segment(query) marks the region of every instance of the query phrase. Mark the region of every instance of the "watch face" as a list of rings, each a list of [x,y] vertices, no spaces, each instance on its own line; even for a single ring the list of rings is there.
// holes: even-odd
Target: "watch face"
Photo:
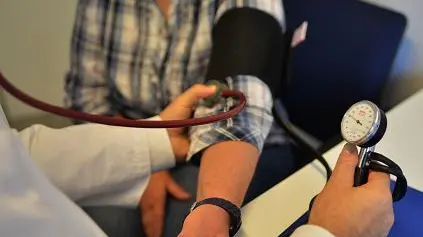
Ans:
[[[379,116],[378,107],[369,101],[361,101],[351,106],[345,114],[341,123],[341,132],[343,137],[347,142],[358,145],[362,144],[369,140],[374,134],[376,128],[377,130]]]

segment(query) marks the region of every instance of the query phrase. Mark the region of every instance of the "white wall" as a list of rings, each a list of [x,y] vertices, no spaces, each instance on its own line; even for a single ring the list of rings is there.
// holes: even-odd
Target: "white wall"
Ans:
[[[386,102],[389,104],[396,104],[418,90],[423,87],[423,16],[421,12],[423,8],[423,0],[363,0],[365,1],[391,9],[405,14],[408,19],[408,26],[405,38],[395,63],[392,82],[387,92]]]
[[[68,64],[69,44],[77,0],[69,1],[45,0],[1,0],[0,7],[0,70],[19,87],[40,99],[56,104],[61,106],[63,95],[63,80]],[[419,14],[423,7],[423,0],[364,0],[371,2],[381,4],[407,14],[409,22],[406,38],[395,65],[394,76],[395,80],[390,87],[387,100],[390,104],[394,104],[403,99],[423,86],[423,29],[422,25],[423,15]],[[31,109],[10,97],[6,96],[2,101],[6,109],[13,108],[8,114],[9,119],[15,120],[44,114],[39,111]]]
[[[54,104],[62,105],[63,91],[63,80],[69,60],[68,58],[71,33],[77,0],[64,1],[50,0],[2,0],[0,3],[0,69],[4,75],[19,87],[36,97]],[[9,119],[16,120],[30,116],[34,116],[44,114],[39,111],[32,109],[25,105],[3,94],[2,103],[7,111]]]

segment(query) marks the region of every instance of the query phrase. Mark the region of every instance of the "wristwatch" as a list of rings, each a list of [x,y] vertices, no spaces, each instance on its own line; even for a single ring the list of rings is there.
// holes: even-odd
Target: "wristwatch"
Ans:
[[[241,215],[241,211],[239,207],[229,201],[226,200],[221,198],[208,198],[201,201],[197,202],[194,203],[191,208],[190,211],[191,212],[200,206],[205,204],[214,205],[219,207],[223,209],[228,213],[230,217],[230,221],[229,236],[231,237],[235,235],[238,231],[240,228],[242,224]]]

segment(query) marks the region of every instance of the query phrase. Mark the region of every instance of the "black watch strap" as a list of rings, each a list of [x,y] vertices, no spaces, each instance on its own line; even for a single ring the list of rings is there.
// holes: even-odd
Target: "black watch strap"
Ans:
[[[223,209],[230,215],[230,219],[231,223],[229,231],[229,236],[233,236],[237,233],[240,228],[242,223],[241,218],[241,211],[239,207],[229,201],[226,200],[221,198],[209,198],[201,201],[197,202],[194,203],[191,208],[191,212],[200,206],[205,204],[214,205],[219,207]]]

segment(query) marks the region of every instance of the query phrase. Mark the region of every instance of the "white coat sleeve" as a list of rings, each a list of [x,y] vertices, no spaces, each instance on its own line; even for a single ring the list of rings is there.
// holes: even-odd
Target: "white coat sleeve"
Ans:
[[[174,155],[166,129],[149,129],[116,127],[97,124],[83,124],[59,129],[54,129],[39,125],[34,125],[18,133],[21,141],[28,149],[31,157],[35,163],[46,175],[54,185],[74,201],[83,206],[92,205],[105,205],[136,206],[147,185],[152,172],[172,167],[175,163]]]
[[[334,235],[327,230],[319,226],[308,224],[307,225],[299,226],[301,227],[297,228],[291,236],[292,237],[335,237]]]

